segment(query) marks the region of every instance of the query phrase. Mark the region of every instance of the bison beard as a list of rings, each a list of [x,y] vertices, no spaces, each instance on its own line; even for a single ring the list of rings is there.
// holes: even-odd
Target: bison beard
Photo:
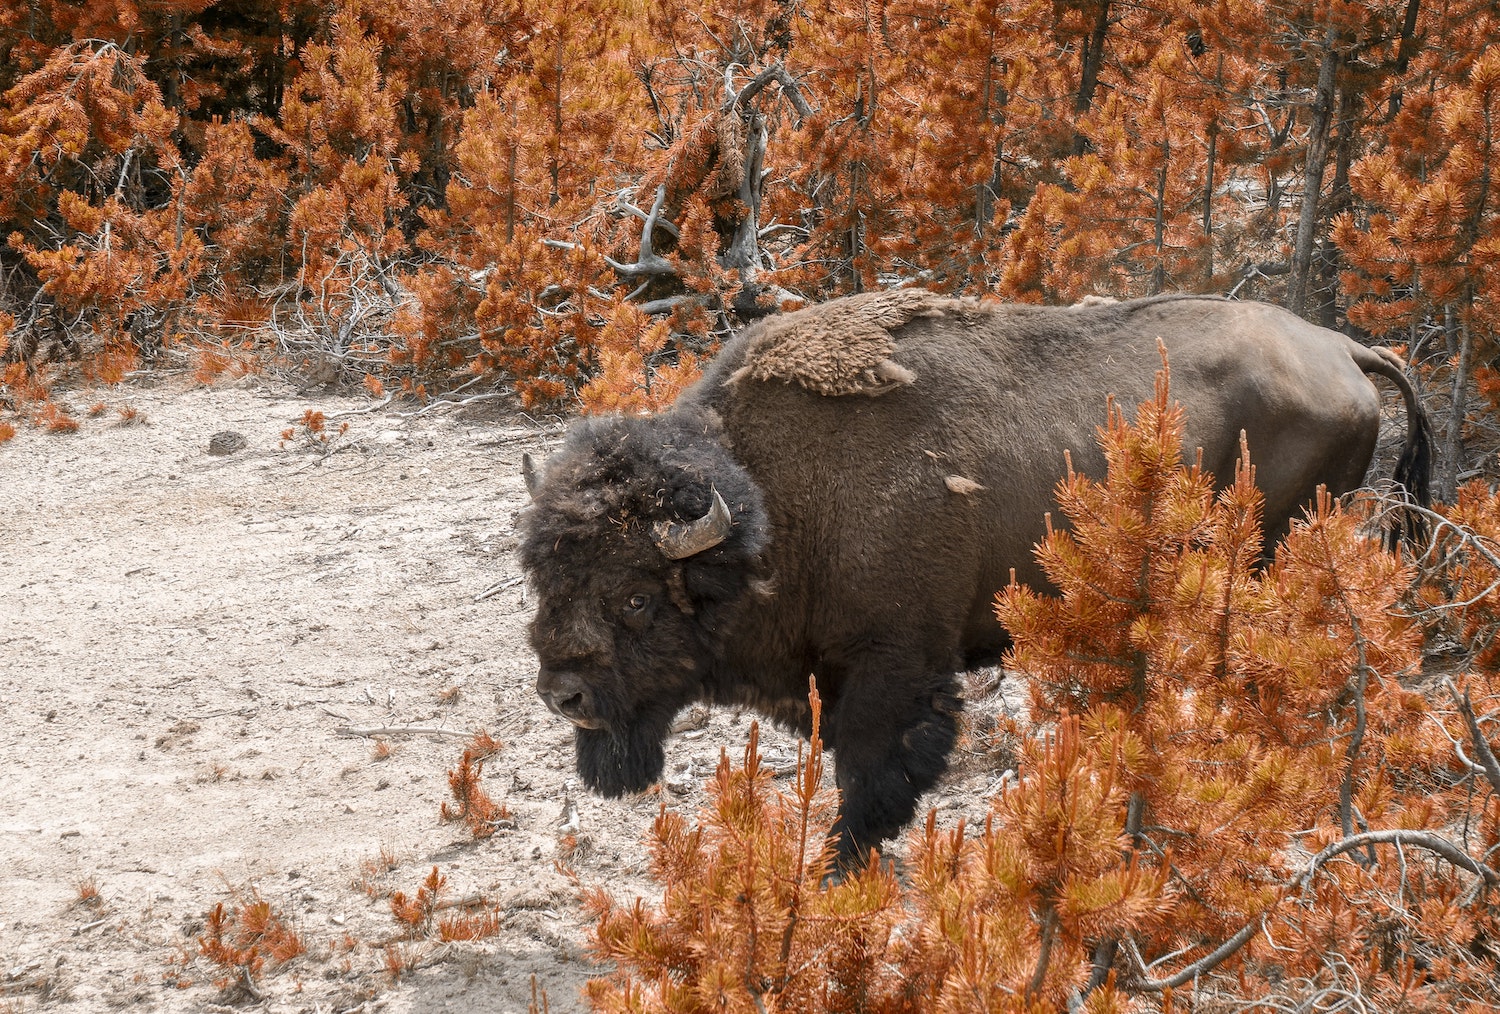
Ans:
[[[648,721],[638,720],[628,723],[622,728],[589,729],[575,728],[576,767],[579,775],[588,788],[610,798],[617,798],[627,793],[644,791],[659,779],[665,764],[664,744],[671,727],[671,717],[663,719],[654,717]]]
[[[998,657],[1009,641],[993,615],[994,595],[1011,580],[1046,587],[1032,548],[1043,537],[1067,450],[1080,473],[1102,479],[1105,465],[1095,437],[1107,396],[1127,407],[1153,396],[1163,346],[1172,364],[1171,392],[1186,414],[1185,440],[1222,485],[1233,479],[1245,434],[1264,498],[1264,535],[1273,546],[1320,485],[1336,496],[1360,486],[1379,432],[1378,376],[1397,387],[1407,406],[1407,440],[1396,480],[1425,506],[1430,436],[1426,416],[1398,358],[1267,306],[1188,296],[1072,308],[1005,307],[903,290],[865,294],[769,319],[730,341],[674,409],[658,416],[599,418],[579,421],[544,469],[525,468],[534,503],[523,519],[522,561],[539,602],[530,636],[539,658],[538,691],[553,709],[574,721],[577,769],[588,787],[609,797],[646,789],[660,777],[675,712],[696,700],[748,707],[806,735],[808,675],[815,677],[842,801],[835,829],[838,864],[851,869],[913,817],[920,797],[940,779],[958,734],[957,671]]]

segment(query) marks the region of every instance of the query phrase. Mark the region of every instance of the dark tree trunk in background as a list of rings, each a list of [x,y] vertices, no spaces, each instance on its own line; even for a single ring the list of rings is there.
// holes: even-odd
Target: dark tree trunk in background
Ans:
[[[1084,44],[1080,64],[1080,83],[1075,105],[1075,113],[1081,115],[1091,108],[1103,62],[1104,45],[1110,18],[1110,0],[1103,0],[1097,7],[1095,22]],[[1073,150],[1074,155],[1082,155],[1088,143],[1082,133],[1075,131]]]
[[[1335,110],[1335,85],[1340,58],[1337,46],[1337,29],[1328,28],[1311,115],[1304,173],[1304,191],[1292,259],[1287,305],[1292,312],[1302,316],[1307,312],[1319,213],[1319,200],[1328,154]]]

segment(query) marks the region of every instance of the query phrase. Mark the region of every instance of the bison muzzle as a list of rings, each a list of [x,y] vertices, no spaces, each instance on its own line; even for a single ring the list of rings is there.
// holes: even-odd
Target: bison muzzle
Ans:
[[[529,636],[541,662],[536,689],[551,710],[573,723],[579,776],[594,790],[613,796],[648,788],[663,772],[665,743],[678,710],[698,700],[747,706],[805,734],[809,731],[808,676],[814,677],[824,702],[823,736],[835,759],[842,800],[836,831],[839,862],[850,866],[911,819],[919,798],[942,775],[957,732],[959,671],[998,659],[1007,638],[993,616],[993,597],[1011,578],[1046,587],[1033,558],[1068,450],[1078,471],[1100,478],[1104,470],[1095,435],[1109,395],[1125,406],[1151,397],[1163,342],[1172,367],[1172,393],[1186,411],[1185,447],[1200,448],[1205,469],[1231,480],[1243,431],[1256,463],[1268,541],[1279,537],[1321,484],[1337,495],[1361,485],[1375,445],[1381,404],[1373,375],[1394,383],[1407,404],[1407,442],[1396,476],[1418,501],[1426,501],[1429,435],[1421,407],[1396,358],[1269,306],[1188,295],[1064,308],[997,305],[900,290],[852,297],[763,321],[734,338],[672,410],[655,416],[584,418],[541,470],[525,462],[534,503],[523,518],[522,559],[538,601]]]

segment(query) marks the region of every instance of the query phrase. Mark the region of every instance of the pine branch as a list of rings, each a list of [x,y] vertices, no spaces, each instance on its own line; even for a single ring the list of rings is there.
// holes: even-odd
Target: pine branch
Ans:
[[[1428,849],[1453,864],[1479,876],[1490,886],[1500,884],[1500,873],[1473,859],[1450,841],[1432,833],[1406,830],[1388,830],[1355,835],[1332,844],[1316,855],[1298,882],[1305,890],[1318,868],[1329,859],[1344,852],[1376,844],[1412,845]],[[1271,913],[1270,909],[1258,915],[1207,956],[1164,979],[1153,979],[1133,937],[1126,937],[1122,943],[1134,965],[1135,977],[1127,983],[1128,988],[1150,992],[1161,992],[1181,986],[1216,968],[1246,944],[1263,925]]]
[[[1474,750],[1479,759],[1478,767],[1496,792],[1500,792],[1500,764],[1490,746],[1480,726],[1472,706],[1468,689],[1465,688],[1461,695],[1451,680],[1445,680],[1446,687],[1467,727]]]
[[[1432,852],[1451,864],[1479,877],[1489,886],[1500,886],[1500,873],[1475,859],[1451,841],[1431,832],[1401,829],[1393,829],[1352,835],[1330,845],[1315,856],[1297,883],[1305,890],[1320,866],[1341,853],[1375,844],[1413,845]]]
[[[1036,967],[1026,989],[1026,1000],[1033,1002],[1038,998],[1045,981],[1050,961],[1051,952],[1058,933],[1058,915],[1055,907],[1048,903],[1043,912],[1041,920],[1041,944]]]
[[[1347,764],[1339,793],[1339,813],[1342,831],[1347,836],[1353,833],[1352,811],[1356,769],[1367,726],[1366,694],[1371,668],[1368,660],[1367,643],[1358,618],[1344,595],[1339,595],[1353,634],[1357,660],[1355,671],[1356,686],[1353,691],[1355,722],[1345,753]],[[1369,856],[1369,865],[1374,865],[1373,849]]]
[[[1134,939],[1128,936],[1124,939],[1123,944],[1135,967],[1135,977],[1127,983],[1128,988],[1149,992],[1160,992],[1178,987],[1216,968],[1246,944],[1263,925],[1269,913],[1264,911],[1213,952],[1165,979],[1153,979]]]
[[[798,114],[800,120],[812,116],[812,109],[800,92],[800,85],[784,67],[778,62],[762,70],[738,92],[734,91],[731,81],[733,66],[725,71],[725,86],[726,98],[721,107],[721,112],[728,112],[732,109],[746,106],[769,84],[774,81],[782,86],[782,91]]]

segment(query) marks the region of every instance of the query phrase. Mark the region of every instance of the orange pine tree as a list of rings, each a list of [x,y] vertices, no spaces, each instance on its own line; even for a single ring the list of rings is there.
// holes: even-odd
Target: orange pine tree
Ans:
[[[1492,48],[1459,66],[1443,68],[1454,76],[1450,84],[1425,95],[1409,96],[1392,122],[1387,147],[1353,166],[1351,184],[1366,204],[1359,213],[1346,212],[1334,223],[1333,236],[1352,265],[1343,282],[1355,299],[1348,318],[1373,333],[1408,341],[1412,360],[1436,364],[1436,380],[1448,389],[1448,407],[1438,495],[1451,500],[1465,465],[1463,441],[1468,411],[1467,388],[1476,379],[1487,411],[1500,404],[1500,374],[1482,364],[1492,358],[1500,304],[1500,202],[1495,199],[1492,164],[1500,150],[1500,55]],[[1467,26],[1477,39],[1500,28],[1500,19],[1486,13]]]
[[[833,857],[827,836],[836,810],[834,794],[822,785],[822,750],[816,734],[820,705],[812,691],[814,737],[790,791],[773,790],[771,773],[759,765],[757,730],[753,725],[741,767],[722,757],[711,788],[713,802],[696,827],[663,807],[651,834],[652,870],[667,890],[659,907],[650,910],[640,901],[622,906],[600,888],[585,890],[584,903],[597,920],[590,946],[597,957],[617,963],[615,975],[589,983],[587,996],[595,1010],[622,1012],[778,1009],[812,1011],[881,1010],[905,991],[897,970],[884,961],[900,911],[897,882],[890,871],[878,865],[836,884],[826,881]]]
[[[1152,8],[1100,2],[856,6],[815,10],[776,0],[678,7],[592,0],[375,7],[364,0],[252,0],[99,4],[38,0],[0,13],[0,178],[10,362],[95,355],[104,378],[192,332],[216,344],[255,327],[272,351],[411,391],[517,389],[524,401],[632,411],[664,405],[720,334],[782,306],[901,281],[1036,301],[1186,288],[1281,294],[1323,323],[1338,324],[1347,294],[1355,324],[1443,345],[1456,404],[1471,373],[1486,392],[1490,318],[1489,57],[1500,23],[1482,0],[1219,5],[1180,0]],[[1457,425],[1449,427],[1450,487],[1463,470]]]
[[[145,74],[144,60],[110,43],[84,42],[60,49],[42,66],[7,91],[0,124],[0,220],[17,225],[6,243],[33,281],[29,302],[12,323],[9,358],[36,361],[85,357],[90,375],[113,384],[135,365],[141,351],[159,349],[173,340],[172,318],[187,304],[198,276],[202,245],[184,225],[181,205],[170,197],[184,170],[171,138],[178,119],[162,104],[160,92]]]

